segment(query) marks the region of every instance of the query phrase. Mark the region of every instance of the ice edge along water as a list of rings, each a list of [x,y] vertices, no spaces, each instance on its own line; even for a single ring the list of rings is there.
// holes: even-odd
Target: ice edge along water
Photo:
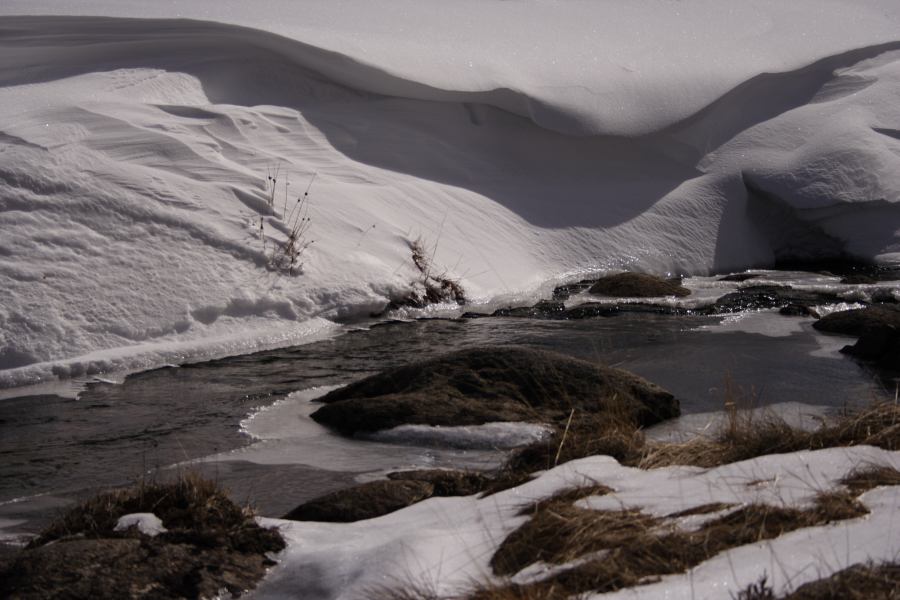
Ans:
[[[370,2],[226,3],[154,4],[152,9],[116,2],[6,3],[0,34],[0,338],[0,387],[115,370],[126,370],[295,343],[331,327],[323,321],[363,318],[422,279],[410,257],[410,243],[421,239],[437,273],[459,279],[473,302],[522,297],[565,275],[616,268],[696,275],[769,263],[781,256],[813,257],[840,251],[885,262],[900,259],[900,106],[900,14],[894,2],[760,2],[607,3],[458,3]],[[287,238],[283,214],[316,173],[302,274],[267,270],[268,255]],[[267,205],[266,172],[280,172],[275,207]],[[13,16],[22,13],[76,13],[95,16]],[[521,28],[502,27],[514,15]]]

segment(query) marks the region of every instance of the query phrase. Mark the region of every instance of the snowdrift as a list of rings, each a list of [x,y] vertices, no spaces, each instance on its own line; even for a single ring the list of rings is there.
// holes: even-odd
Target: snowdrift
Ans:
[[[411,258],[410,245],[419,239],[434,272],[459,280],[473,302],[524,295],[568,274],[618,268],[696,274],[768,264],[780,257],[813,258],[843,253],[879,261],[900,261],[900,8],[888,1],[842,2],[609,2],[341,2],[189,3],[75,2],[7,2],[0,12],[0,386],[155,365],[293,343],[334,330],[333,322],[365,317],[422,279]],[[269,265],[292,231],[291,209],[310,184],[302,266],[291,272]],[[267,176],[278,172],[274,195]]]

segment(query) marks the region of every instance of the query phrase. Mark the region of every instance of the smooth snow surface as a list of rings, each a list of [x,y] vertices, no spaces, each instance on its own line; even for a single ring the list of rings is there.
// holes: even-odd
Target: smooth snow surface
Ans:
[[[328,326],[310,319],[363,319],[422,280],[411,259],[410,244],[419,239],[432,261],[431,273],[459,279],[472,302],[527,295],[551,280],[614,268],[696,274],[767,264],[780,257],[816,257],[845,251],[863,258],[900,261],[900,7],[895,0],[681,1],[320,0],[252,2],[198,0],[183,2],[5,0],[0,12],[0,386],[149,366],[300,342]],[[266,268],[273,251],[288,239],[291,207],[313,179],[309,203],[308,247],[294,273]],[[279,172],[274,207],[269,207],[266,174]]]
[[[521,486],[483,498],[433,498],[383,517],[347,524],[261,520],[265,525],[278,527],[288,540],[288,547],[280,556],[280,562],[252,596],[258,599],[346,599],[364,597],[380,589],[418,586],[442,597],[465,591],[474,583],[491,581],[489,559],[504,538],[527,519],[517,514],[525,506],[565,488],[599,483],[614,488],[614,493],[579,501],[586,508],[616,511],[634,507],[659,518],[716,501],[738,505],[757,502],[802,507],[861,465],[885,465],[900,468],[900,454],[864,446],[767,456],[707,470],[691,467],[673,467],[646,471],[622,466],[609,457],[592,457],[564,464]],[[900,552],[897,517],[900,499],[895,487],[873,489],[859,498],[872,513],[864,517],[795,531],[773,540],[735,548],[698,565],[687,574],[663,577],[661,581],[597,598],[640,598],[729,599],[766,572],[777,597],[789,590],[859,562],[895,560]],[[674,518],[678,526],[691,528],[715,514]],[[527,569],[529,578],[539,578],[539,570]]]

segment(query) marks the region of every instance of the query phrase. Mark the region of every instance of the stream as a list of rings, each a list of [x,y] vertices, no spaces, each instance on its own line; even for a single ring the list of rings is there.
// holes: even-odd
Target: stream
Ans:
[[[814,319],[781,316],[774,310],[713,317],[628,314],[615,317],[567,321],[505,318],[441,319],[380,323],[367,328],[346,327],[340,335],[307,345],[137,373],[118,384],[92,382],[74,399],[51,395],[26,395],[0,400],[0,542],[19,543],[73,501],[104,488],[193,467],[220,481],[237,501],[250,503],[264,516],[279,516],[305,500],[400,468],[421,467],[489,468],[501,462],[504,452],[484,445],[421,446],[422,442],[388,443],[345,439],[328,432],[309,419],[316,394],[383,369],[478,345],[521,345],[550,350],[632,371],[666,388],[679,398],[684,415],[721,411],[727,385],[747,404],[758,407],[797,402],[831,411],[893,395],[892,383],[879,380],[871,371],[837,351],[849,338],[819,334],[811,326]]]

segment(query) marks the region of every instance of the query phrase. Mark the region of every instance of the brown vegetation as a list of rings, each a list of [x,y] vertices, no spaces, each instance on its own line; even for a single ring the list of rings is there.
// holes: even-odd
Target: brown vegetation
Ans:
[[[212,597],[224,589],[236,595],[252,587],[273,563],[265,554],[284,549],[284,542],[279,532],[258,526],[250,511],[237,506],[212,482],[188,473],[172,483],[141,483],[135,487],[102,493],[70,509],[33,540],[0,574],[0,597],[33,598],[89,597],[94,598],[144,597],[151,598]],[[122,531],[114,531],[119,517],[133,513],[152,513],[159,517],[167,531],[154,537],[147,536],[132,528]]]
[[[635,424],[646,426],[679,415],[678,401],[667,391],[629,372],[599,365],[552,352],[512,346],[495,346],[469,349],[382,372],[329,393],[320,399],[325,405],[311,416],[314,420],[346,434],[384,429],[406,424],[422,424],[448,426],[481,424],[494,421],[523,421],[563,424],[574,408],[580,414],[607,415],[610,419],[624,413]]]
[[[888,563],[877,565],[869,563],[855,565],[822,579],[804,584],[793,592],[779,598],[777,600],[896,600],[900,599],[900,564]],[[776,600],[773,589],[767,584],[767,580],[764,576],[760,581],[750,585],[738,594],[737,600]]]
[[[564,598],[587,592],[607,592],[655,581],[659,576],[682,572],[722,552],[739,546],[777,537],[794,530],[862,516],[868,512],[849,492],[820,493],[812,507],[804,509],[754,504],[743,507],[707,522],[695,531],[682,531],[670,520],[653,517],[636,510],[600,511],[579,508],[562,501],[547,504],[527,522],[507,537],[497,550],[490,564],[497,575],[511,575],[537,561],[559,564],[574,563],[571,567],[530,584],[514,584],[477,590],[469,599],[542,598]]]
[[[861,410],[850,412],[812,431],[796,428],[775,415],[754,416],[750,413],[731,412],[725,427],[711,436],[701,436],[682,443],[648,441],[637,424],[620,415],[614,419],[597,419],[590,415],[576,415],[564,441],[561,431],[548,440],[521,449],[510,458],[500,479],[509,482],[524,482],[532,472],[552,467],[574,459],[595,455],[609,455],[625,465],[646,468],[654,468],[675,465],[689,465],[709,468],[765,455],[859,445],[870,445],[889,450],[900,450],[900,403],[881,402]]]

